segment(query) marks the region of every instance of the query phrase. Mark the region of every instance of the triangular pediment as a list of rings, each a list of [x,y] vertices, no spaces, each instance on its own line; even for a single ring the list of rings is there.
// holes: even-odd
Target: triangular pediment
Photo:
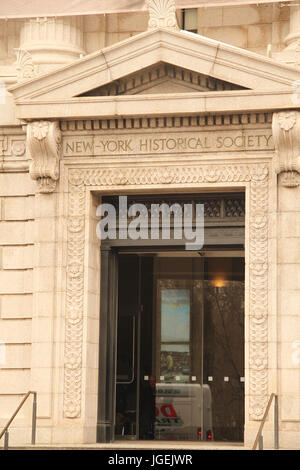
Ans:
[[[214,110],[254,109],[262,107],[270,109],[270,105],[284,107],[290,106],[290,96],[294,91],[294,83],[300,79],[299,71],[264,56],[195,34],[184,31],[173,31],[165,29],[155,29],[137,35],[77,60],[72,63],[45,74],[13,86],[8,90],[13,94],[20,119],[36,119],[41,117],[55,119],[65,115],[75,119],[81,116],[108,116],[114,113],[127,113],[131,110],[126,103],[135,103],[134,114],[150,111],[149,106],[150,101],[138,101],[139,97],[149,96],[148,100],[152,99],[152,112],[162,113],[167,111],[158,108],[158,103],[164,95],[173,113],[173,106],[177,95],[180,105],[177,112],[202,112]],[[257,99],[258,95],[266,97],[264,101]],[[181,99],[185,96],[189,97],[187,102]],[[215,101],[208,102],[208,96]],[[201,96],[207,97],[201,102]],[[223,95],[227,101],[223,102]]]
[[[166,63],[160,63],[141,70],[136,73],[128,75],[117,80],[113,81],[106,85],[100,86],[79,96],[114,96],[144,94],[163,94],[182,93],[205,92],[213,91],[236,90],[244,89],[243,87],[196,72]]]

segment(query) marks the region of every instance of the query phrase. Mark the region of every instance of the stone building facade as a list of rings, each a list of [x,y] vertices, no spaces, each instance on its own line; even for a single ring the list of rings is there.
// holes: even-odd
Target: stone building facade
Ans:
[[[93,16],[1,21],[0,77],[2,86],[0,124],[1,171],[0,176],[0,429],[4,426],[26,392],[31,389],[38,393],[37,440],[39,444],[80,444],[96,442],[103,375],[99,374],[101,335],[107,324],[99,317],[105,276],[96,229],[99,219],[95,213],[102,197],[113,195],[170,195],[243,193],[245,198],[243,255],[245,260],[244,358],[244,443],[248,446],[253,443],[271,393],[277,394],[279,401],[279,440],[281,448],[299,448],[300,418],[300,223],[299,68],[300,6],[270,5],[210,8],[186,13],[176,12],[172,1],[162,13],[163,0],[149,2],[149,12]],[[10,435],[11,443],[29,443],[31,430],[29,401],[15,420]],[[273,422],[269,417],[264,430],[265,442],[271,447],[273,442]],[[232,246],[238,236],[232,225],[230,234]]]

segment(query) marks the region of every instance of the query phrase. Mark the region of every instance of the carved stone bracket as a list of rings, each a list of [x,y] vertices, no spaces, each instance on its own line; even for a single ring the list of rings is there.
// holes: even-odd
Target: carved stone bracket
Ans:
[[[27,151],[28,155],[32,160],[30,167],[30,174],[31,178],[37,181],[39,188],[39,192],[44,193],[49,193],[54,192],[59,175],[59,162],[61,143],[61,134],[58,122],[42,121],[35,121],[27,125]]]
[[[300,185],[300,112],[291,110],[273,114],[273,135],[275,146],[276,154],[275,169],[276,173],[281,174],[281,184],[286,187],[296,187]]]
[[[149,18],[148,29],[165,28],[174,30],[178,30],[179,28],[177,21],[175,4],[175,0],[147,0],[147,5],[149,12]]]
[[[83,271],[86,241],[85,232],[85,196],[87,187],[118,189],[133,185],[144,189],[153,185],[169,185],[170,190],[181,185],[185,189],[189,184],[192,188],[205,182],[205,186],[216,183],[248,183],[250,192],[249,203],[249,303],[248,332],[249,355],[247,360],[249,375],[249,414],[251,420],[261,420],[267,403],[269,391],[268,372],[268,233],[269,169],[267,164],[254,165],[205,165],[185,167],[180,166],[131,168],[76,168],[69,170],[68,179],[69,184],[68,205],[67,278],[65,334],[64,375],[64,417],[69,418],[80,418],[82,406],[84,307],[84,287],[86,283]]]

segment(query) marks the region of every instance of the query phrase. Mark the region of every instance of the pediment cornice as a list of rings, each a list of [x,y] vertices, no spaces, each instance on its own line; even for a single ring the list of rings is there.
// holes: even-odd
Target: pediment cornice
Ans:
[[[195,34],[184,31],[172,31],[161,29],[143,32],[126,40],[79,59],[68,65],[51,72],[14,86],[9,89],[17,99],[24,97],[35,99],[50,97],[56,84],[56,97],[61,95],[70,98],[88,91],[93,88],[91,78],[97,74],[96,86],[103,85],[146,67],[152,66],[161,61],[238,85],[246,88],[257,89],[276,89],[291,85],[295,79],[299,78],[299,71],[268,58],[236,47]],[[75,84],[79,87],[75,91],[71,84]]]
[[[80,59],[69,65],[14,86],[9,90],[14,96],[17,108],[22,108],[17,117],[24,119],[35,119],[32,107],[46,104],[44,118],[57,117],[58,109],[49,113],[49,105],[64,102],[75,114],[69,117],[78,118],[86,98],[90,91],[104,87],[108,87],[113,83],[126,81],[126,77],[139,74],[143,70],[154,68],[163,63],[167,63],[172,67],[212,80],[216,83],[227,83],[234,91],[235,97],[267,93],[285,96],[287,101],[277,100],[276,104],[283,104],[284,108],[291,107],[291,96],[294,92],[293,86],[300,77],[299,71],[268,58],[236,47],[184,31],[156,29],[141,33],[126,40]],[[86,116],[102,117],[103,113],[88,108],[102,100],[105,108],[109,98],[112,104],[119,97],[113,96],[89,96],[87,112]],[[154,101],[159,95],[152,91],[151,97],[147,96],[147,89],[140,90],[139,97]],[[197,94],[198,101],[207,94],[207,90],[199,88],[185,94]],[[247,110],[247,100],[243,98],[239,105],[241,109]],[[215,89],[213,93],[228,93],[228,88],[221,90]],[[258,100],[257,109],[266,109]],[[203,105],[197,111],[202,112]],[[251,102],[250,109],[254,109]]]

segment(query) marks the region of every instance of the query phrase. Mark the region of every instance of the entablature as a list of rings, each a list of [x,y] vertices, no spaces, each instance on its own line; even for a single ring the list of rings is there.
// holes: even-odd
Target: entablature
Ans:
[[[198,157],[204,153],[214,155],[225,152],[238,153],[241,159],[244,152],[264,152],[265,156],[269,151],[274,152],[274,145],[272,135],[272,113],[254,113],[253,114],[177,116],[169,117],[108,119],[96,120],[61,121],[60,127],[62,134],[62,158],[97,157],[103,162],[106,157],[122,158],[124,156],[138,161],[147,155],[159,158],[171,156],[181,159],[188,155]],[[235,154],[234,158],[239,158]]]
[[[73,98],[69,100],[62,99],[39,101],[35,102],[19,101],[17,108],[17,118],[23,121],[28,121],[44,119],[55,120],[62,120],[71,119],[78,120],[122,118],[178,116],[183,115],[197,115],[231,113],[254,113],[269,112],[294,108],[297,109],[300,105],[292,104],[295,94],[292,90],[277,91],[229,90],[231,91],[200,93],[189,93],[141,95],[110,96]]]

